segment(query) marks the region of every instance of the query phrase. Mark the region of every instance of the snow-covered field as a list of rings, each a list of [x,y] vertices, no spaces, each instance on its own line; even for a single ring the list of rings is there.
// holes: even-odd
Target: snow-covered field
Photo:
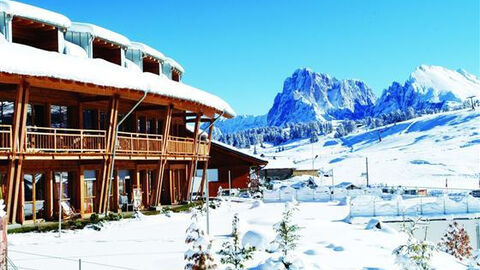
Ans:
[[[184,264],[183,257],[187,247],[184,243],[186,229],[190,223],[190,213],[181,213],[170,216],[159,215],[108,223],[106,227],[100,231],[89,229],[65,232],[60,239],[56,233],[30,233],[9,235],[9,256],[20,269],[78,269],[78,258],[82,259],[82,270],[101,269],[183,269]],[[405,236],[388,227],[381,230],[365,230],[365,224],[349,224],[342,221],[348,215],[348,207],[327,203],[300,203],[299,208],[294,220],[299,224],[301,237],[296,253],[303,261],[305,269],[399,269],[394,263],[393,249],[406,240]],[[231,231],[231,221],[234,213],[239,213],[240,221],[240,231],[244,233],[250,231],[259,235],[258,239],[266,245],[274,238],[273,224],[279,221],[284,207],[283,203],[256,203],[246,201],[241,203],[231,202],[224,202],[220,208],[211,211],[211,234],[214,238],[214,250],[218,251],[223,241],[227,239]],[[452,270],[466,268],[444,253],[435,253],[433,263],[436,268]],[[248,263],[249,269],[278,269],[265,267],[264,261],[278,255],[256,250],[253,260]],[[37,256],[29,253],[67,258],[72,261]],[[87,262],[99,263],[104,265],[95,265]],[[204,225],[203,217],[200,222]],[[119,266],[110,267],[105,265]]]
[[[293,142],[281,146],[285,151],[277,152],[278,147],[257,148],[259,154],[264,154],[269,161],[267,168],[289,168],[312,169],[312,157],[318,156],[314,161],[314,169],[333,170],[336,184],[345,181],[357,184],[365,184],[366,159],[368,156],[370,184],[380,184],[427,187],[444,187],[447,178],[449,188],[479,188],[480,180],[480,111],[463,110],[430,115],[416,118],[385,127],[373,130],[363,130],[340,139],[334,139],[331,135],[321,137],[319,142],[311,144],[308,139]],[[380,132],[382,139],[380,143],[378,138]]]

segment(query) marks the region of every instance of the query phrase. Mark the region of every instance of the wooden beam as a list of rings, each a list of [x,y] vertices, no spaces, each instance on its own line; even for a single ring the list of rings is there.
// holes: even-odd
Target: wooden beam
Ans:
[[[171,122],[172,116],[173,106],[171,105],[167,107],[166,118],[164,122],[163,133],[162,150],[162,154],[159,163],[157,178],[156,184],[157,184],[155,191],[156,192],[155,201],[156,205],[159,205],[161,202],[161,193],[163,182],[165,167],[167,160],[166,156],[168,152],[167,150],[168,144],[168,137],[170,133]]]
[[[194,151],[194,155],[191,162],[190,163],[188,172],[186,174],[186,194],[183,194],[185,200],[190,200],[191,195],[190,192],[191,187],[195,174],[195,167],[196,161],[198,157],[198,140],[199,130],[200,126],[201,114],[196,114],[196,120],[194,128],[194,132],[193,136],[194,140],[193,147]]]
[[[211,122],[211,119],[209,118],[202,118],[201,117],[200,122]],[[188,123],[192,123],[196,122],[196,119],[187,119],[186,122]]]
[[[79,98],[79,103],[97,102],[102,101],[106,101],[111,100],[111,97],[109,96],[91,96],[87,97],[83,97]]]

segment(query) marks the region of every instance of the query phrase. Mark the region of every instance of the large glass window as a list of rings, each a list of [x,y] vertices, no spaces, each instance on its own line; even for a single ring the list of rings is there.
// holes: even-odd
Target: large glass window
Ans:
[[[94,170],[85,170],[84,173],[84,212],[87,213],[93,213],[94,211],[94,206],[96,194],[96,171]]]
[[[57,128],[67,128],[68,126],[68,107],[66,106],[56,105],[52,105],[51,108],[51,126]]]
[[[84,109],[83,112],[83,128],[86,129],[95,129],[96,115],[96,110],[90,109]]]
[[[126,210],[127,204],[131,203],[131,182],[130,171],[126,170],[119,170],[118,173],[118,181],[119,199],[118,197],[119,208],[124,209]]]
[[[13,121],[14,108],[14,104],[13,102],[3,101],[1,102],[0,103],[0,124],[6,124],[11,125]]]
[[[42,173],[38,173],[34,174],[24,174],[23,184],[24,192],[24,199],[24,216],[25,220],[34,220],[44,218],[45,214],[45,175]]]

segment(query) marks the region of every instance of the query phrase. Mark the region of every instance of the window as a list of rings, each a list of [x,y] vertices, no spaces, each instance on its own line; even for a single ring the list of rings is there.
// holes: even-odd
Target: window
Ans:
[[[3,101],[1,102],[0,103],[0,124],[6,124],[11,125],[13,122],[14,107],[14,103],[13,102]]]
[[[207,172],[207,176],[208,182],[215,182],[219,181],[218,173],[218,169],[208,169]],[[203,176],[203,170],[197,170],[196,178],[197,177],[201,179]]]
[[[42,173],[36,173],[34,174],[24,174],[23,181],[24,216],[25,220],[33,220],[40,219],[44,217],[45,213],[45,175]]]
[[[85,170],[84,173],[84,209],[85,213],[93,213],[94,211],[94,205],[96,194],[96,171],[92,170]]]
[[[68,107],[66,106],[56,105],[52,105],[51,108],[51,126],[57,128],[67,128],[68,126]]]
[[[96,115],[96,110],[90,109],[87,109],[83,110],[83,128],[86,129],[95,129]]]

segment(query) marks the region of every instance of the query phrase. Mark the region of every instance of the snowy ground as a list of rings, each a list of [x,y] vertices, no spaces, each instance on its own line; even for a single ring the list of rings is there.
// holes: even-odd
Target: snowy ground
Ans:
[[[83,259],[82,270],[101,269],[183,269],[183,254],[187,248],[184,243],[185,231],[191,221],[188,213],[174,214],[170,218],[163,215],[143,217],[139,220],[134,219],[108,223],[107,227],[100,231],[89,229],[65,232],[60,239],[56,233],[32,233],[9,235],[9,256],[20,269],[78,269],[78,258]],[[341,221],[347,214],[348,210],[346,206],[338,206],[331,203],[301,203],[295,219],[302,228],[300,232],[302,236],[296,252],[304,262],[306,269],[399,269],[394,264],[394,258],[391,254],[393,249],[405,240],[404,235],[390,229],[378,230],[365,230],[365,225],[357,224],[353,225]],[[274,238],[273,224],[279,221],[284,205],[280,203],[259,204],[256,208],[249,201],[241,203],[225,203],[218,209],[212,211],[211,220],[211,231],[214,238],[214,251],[218,249],[231,231],[231,218],[237,211],[241,220],[240,230],[243,232],[252,231],[262,236],[266,244]],[[437,269],[453,270],[466,268],[444,253],[436,253],[433,260]],[[249,264],[249,269],[276,269],[259,267],[268,257],[277,256],[258,250]],[[67,258],[71,261],[42,257],[25,253],[32,253]],[[104,265],[95,265],[86,262],[100,263]],[[106,265],[119,266],[110,268]]]
[[[369,167],[370,184],[380,184],[427,187],[445,187],[445,180],[448,179],[448,187],[465,188],[479,188],[480,174],[480,111],[463,110],[424,116],[374,130],[363,130],[340,139],[334,139],[332,135],[321,137],[319,142],[312,144],[307,140],[296,141],[280,146],[286,151],[276,152],[278,147],[257,148],[259,154],[263,153],[269,160],[268,168],[287,168],[312,169],[312,157],[319,155],[314,161],[314,169],[334,170],[335,183],[345,181],[360,184],[365,184],[365,158],[368,157]],[[378,134],[381,130],[382,141],[378,142]]]

